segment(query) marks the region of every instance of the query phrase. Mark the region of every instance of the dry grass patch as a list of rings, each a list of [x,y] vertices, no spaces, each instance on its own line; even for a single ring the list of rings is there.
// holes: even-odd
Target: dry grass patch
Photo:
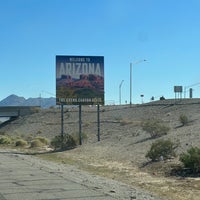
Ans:
[[[156,162],[151,165],[149,165],[142,169],[140,169],[129,162],[122,162],[95,157],[93,154],[80,154],[81,149],[77,149],[73,150],[67,151],[60,153],[51,153],[40,155],[38,157],[51,161],[68,165],[72,165],[76,167],[81,170],[87,171],[90,173],[113,179],[133,186],[134,187],[139,187],[145,190],[147,190],[162,197],[167,197],[168,200],[187,200],[189,199],[198,200],[200,193],[199,187],[200,187],[200,179],[181,179],[174,177],[166,177],[166,175],[170,176],[169,175],[171,167],[176,163],[176,160],[168,161]],[[165,173],[167,170],[167,174]]]

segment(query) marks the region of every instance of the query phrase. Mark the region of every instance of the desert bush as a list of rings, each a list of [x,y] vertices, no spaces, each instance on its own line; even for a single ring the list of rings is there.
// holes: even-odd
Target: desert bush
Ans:
[[[67,134],[66,133],[63,137],[59,136],[55,136],[51,141],[51,145],[56,149],[60,149],[58,148],[65,149],[69,149],[74,148],[77,144],[75,140],[71,135]]]
[[[51,140],[50,144],[51,142],[51,146],[52,146],[56,149],[60,148],[62,145],[62,140],[61,136],[56,136]]]
[[[164,124],[163,123],[162,121],[154,119],[150,120],[148,120],[142,123],[142,127],[144,131],[148,132],[151,136],[151,138],[157,138],[167,134],[169,132],[170,128]]]
[[[27,146],[28,142],[22,139],[18,139],[15,143],[15,146],[22,147]]]
[[[188,117],[185,115],[181,114],[179,117],[179,120],[183,126],[187,124],[188,124]]]
[[[169,140],[157,140],[156,142],[152,143],[150,150],[148,151],[145,157],[148,158],[149,158],[153,161],[165,160],[174,156],[175,156],[175,150],[177,146],[177,144],[174,144],[171,140],[167,139]]]
[[[35,139],[40,141],[42,143],[46,145],[50,144],[49,143],[49,140],[47,138],[38,136],[38,137],[35,138]]]
[[[181,154],[179,160],[180,158],[180,160],[184,165],[184,167],[191,169],[193,173],[199,173],[200,171],[200,148],[196,147],[192,147],[186,151],[188,152],[186,153]]]
[[[38,130],[36,134],[38,135],[42,133],[42,131]]]
[[[77,133],[72,133],[72,135],[71,135],[73,138],[76,144],[79,144],[79,140],[80,140],[78,131]],[[86,133],[84,132],[82,132],[81,138],[82,136],[82,141],[88,140],[87,139],[88,137]]]
[[[44,146],[44,145],[40,140],[36,139],[35,139],[31,141],[30,146],[31,148],[40,147]]]
[[[0,144],[11,144],[12,143],[12,139],[8,136],[1,136],[0,139]]]

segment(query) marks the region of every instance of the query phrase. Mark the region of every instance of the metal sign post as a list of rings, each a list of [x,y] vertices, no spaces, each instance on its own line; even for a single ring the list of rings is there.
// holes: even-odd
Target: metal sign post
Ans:
[[[64,132],[64,106],[65,105],[61,104],[61,149],[63,146]]]
[[[97,135],[98,137],[98,141],[100,141],[100,107],[98,103],[97,110],[97,127],[98,131]]]
[[[79,108],[79,145],[82,145],[82,117],[81,119],[82,115],[81,117],[82,112],[81,114],[82,110],[82,106],[80,103]]]

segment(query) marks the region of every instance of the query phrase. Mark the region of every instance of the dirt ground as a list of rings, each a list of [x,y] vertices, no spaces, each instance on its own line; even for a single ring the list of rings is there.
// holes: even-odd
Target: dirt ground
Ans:
[[[187,177],[171,175],[171,170],[181,164],[177,156],[192,146],[199,147],[200,137],[199,131],[200,127],[200,99],[184,99],[180,101],[169,100],[154,102],[146,104],[135,105],[111,106],[102,106],[100,109],[100,116],[101,120],[100,129],[100,142],[97,141],[97,108],[85,106],[82,110],[82,133],[87,135],[87,139],[83,141],[83,145],[79,146],[72,150],[61,152],[45,154],[39,155],[47,159],[57,158],[61,163],[73,165],[80,169],[102,176],[125,183],[133,187],[141,188],[165,199],[170,200],[198,200],[200,195],[200,177]],[[59,108],[53,108],[51,109],[43,110],[30,116],[26,116],[14,121],[7,125],[0,128],[0,132],[4,134],[26,137],[43,136],[51,139],[56,135],[60,135],[61,123],[61,116]],[[149,134],[142,129],[141,124],[144,120],[153,118],[162,120],[170,129],[169,133],[161,137],[163,139],[170,139],[174,142],[178,142],[179,146],[176,151],[177,157],[173,159],[153,163],[149,162],[145,156],[151,145],[156,139],[151,139]],[[78,134],[79,130],[79,118],[78,107],[72,108],[65,108],[64,119],[64,132],[71,134]],[[181,126],[179,118],[182,113],[189,118],[189,123],[185,126]]]
[[[106,154],[107,151],[104,147],[103,149],[99,143],[98,146],[93,147],[83,146],[76,149],[60,153],[55,153],[54,157],[55,156],[59,159],[61,163],[73,165],[82,170],[87,171],[93,174],[99,175],[105,177],[125,183],[133,187],[139,188],[150,192],[155,195],[168,200],[189,200],[187,199],[195,200],[199,200],[200,190],[200,178],[186,178],[180,177],[170,176],[165,172],[169,172],[171,167],[177,163],[177,161],[163,161],[151,164],[144,167],[140,167],[132,161],[124,160],[118,160],[113,157],[105,156],[100,153],[104,152]],[[49,159],[48,155],[42,155],[43,158]],[[52,154],[49,158],[52,159]]]

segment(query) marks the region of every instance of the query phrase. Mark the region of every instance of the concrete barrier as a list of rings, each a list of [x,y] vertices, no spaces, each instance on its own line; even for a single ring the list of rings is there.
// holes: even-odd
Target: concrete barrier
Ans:
[[[23,116],[31,114],[38,112],[38,110],[41,108],[38,106],[1,106],[0,109],[0,117],[16,117]]]

